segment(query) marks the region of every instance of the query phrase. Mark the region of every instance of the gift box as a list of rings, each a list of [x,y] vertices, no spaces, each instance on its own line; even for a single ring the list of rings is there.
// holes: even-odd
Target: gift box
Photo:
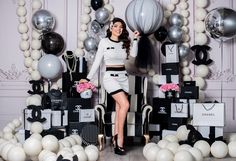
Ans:
[[[51,127],[51,110],[49,109],[42,110],[40,109],[25,109],[23,110],[24,122],[24,129],[26,130],[30,130],[30,128],[32,124],[32,123],[37,121],[42,123],[44,131],[45,130],[50,129]]]
[[[56,111],[52,111],[52,126],[55,127],[67,126],[68,124],[68,110],[58,110]]]
[[[91,99],[75,98],[69,98],[67,99],[68,109],[68,121],[71,122],[77,122],[79,121],[80,109],[92,109],[92,106]]]
[[[168,63],[172,63],[179,62],[179,61],[178,45],[176,44],[167,44],[165,45],[166,55],[166,62]]]
[[[161,134],[161,129],[160,124],[149,123],[148,127],[149,129],[149,135],[154,136],[160,136]]]
[[[193,104],[196,103],[196,99],[179,99],[179,102],[187,103],[188,104],[189,114],[190,117],[193,117]]]
[[[197,126],[197,131],[201,133],[201,135],[205,138],[213,139],[221,137],[223,137],[223,128],[225,127],[219,127],[215,126],[217,127],[202,126]]]
[[[162,138],[166,137],[168,135],[176,135],[177,131],[175,130],[171,130],[163,129],[162,132]]]
[[[224,126],[224,116],[225,110],[224,103],[194,103],[193,106],[193,125],[196,126]]]
[[[196,86],[196,81],[184,81],[183,84],[185,86]]]
[[[187,118],[180,118],[170,117],[172,118],[168,118],[168,128],[166,129],[171,130],[176,130],[182,125],[186,125],[187,123]]]
[[[180,98],[189,99],[198,99],[199,95],[199,87],[197,86],[181,86]]]
[[[161,67],[162,65],[162,75],[179,75],[179,63],[162,63]]]
[[[39,134],[43,137],[47,135],[51,135],[55,136],[58,140],[65,138],[67,136],[66,129],[64,128],[59,128],[61,129],[55,128],[51,128],[48,130],[44,130]],[[25,139],[25,140],[29,138],[32,134],[29,130],[25,130],[24,132],[25,136],[24,135]]]

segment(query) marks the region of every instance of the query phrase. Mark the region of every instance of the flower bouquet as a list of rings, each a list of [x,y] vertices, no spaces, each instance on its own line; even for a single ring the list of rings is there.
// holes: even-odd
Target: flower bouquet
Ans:
[[[94,86],[91,82],[83,82],[85,83],[80,83],[76,85],[76,90],[79,94],[80,93],[81,98],[91,98],[92,96],[92,92],[95,92],[96,90],[95,84]]]
[[[165,94],[167,98],[171,98],[175,97],[176,92],[180,91],[179,90],[179,86],[176,84],[172,83],[169,83],[161,85],[160,90],[165,93]]]

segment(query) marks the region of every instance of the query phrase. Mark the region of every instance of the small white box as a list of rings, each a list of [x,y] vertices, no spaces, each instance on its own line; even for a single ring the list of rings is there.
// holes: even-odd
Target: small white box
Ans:
[[[165,45],[166,55],[166,63],[174,63],[179,62],[179,61],[178,45],[176,44],[167,44],[169,45]]]
[[[80,109],[79,114],[79,122],[94,122],[95,120],[95,110],[93,109]]]
[[[68,124],[68,110],[60,111],[62,110],[58,110],[56,111],[52,111],[52,126],[57,127],[63,126],[67,126]]]
[[[51,109],[40,110],[40,113],[42,114],[31,112],[34,110],[28,109],[24,109],[24,129],[26,130],[30,130],[30,129],[32,122],[28,121],[27,118],[34,119],[34,117],[38,117],[36,116],[41,115],[41,118],[39,119],[45,119],[43,118],[47,119],[43,122],[41,122],[43,126],[43,129],[46,130],[50,129],[51,127]]]
[[[168,135],[176,135],[177,131],[172,130],[168,130],[164,129],[162,131],[162,138],[163,138]]]
[[[201,133],[201,135],[205,138],[209,138],[210,131],[210,127],[208,126],[198,126],[197,129],[197,131]],[[222,136],[223,136],[223,127],[214,127],[215,129],[214,133],[215,131],[215,138]]]

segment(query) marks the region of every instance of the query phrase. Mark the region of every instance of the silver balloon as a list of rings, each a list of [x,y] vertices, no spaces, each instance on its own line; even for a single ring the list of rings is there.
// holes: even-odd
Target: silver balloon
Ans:
[[[110,19],[110,15],[109,11],[105,8],[98,8],[100,9],[96,10],[95,15],[95,19],[96,19],[98,23],[102,24],[106,24],[109,20]]]
[[[58,57],[54,55],[50,54],[46,54],[48,55],[45,55],[41,58],[40,59],[38,65],[38,70],[39,72],[42,76],[43,77],[47,79],[51,79],[50,80],[58,77],[62,72],[62,65]]]
[[[162,22],[163,16],[163,10],[161,6],[158,1],[154,0],[132,0],[128,5],[126,9],[125,15],[126,21],[129,27],[132,31],[137,30],[141,33],[146,34],[150,34],[156,31],[160,26]]]
[[[182,35],[183,31],[182,31],[181,27],[177,26],[171,26],[168,31],[168,38],[173,42],[178,43],[182,41]]]
[[[181,45],[178,47],[179,55],[181,59],[186,57],[190,52],[190,48],[185,46],[186,45]]]
[[[96,39],[92,37],[89,37],[85,39],[84,43],[84,47],[88,52],[92,52],[96,50],[97,48],[97,43]]]
[[[173,13],[169,18],[169,21],[170,25],[174,25],[179,26],[181,27],[183,24],[183,16],[177,13]]]
[[[232,38],[236,35],[236,13],[234,10],[227,8],[217,8],[212,10],[207,14],[207,15],[205,19],[205,28],[207,32],[208,35],[214,39],[221,41],[225,41]]]
[[[91,24],[91,30],[94,32],[92,33],[97,33],[101,31],[101,25],[95,20],[93,20]]]
[[[36,11],[33,15],[32,18],[32,23],[35,29],[43,31],[50,31],[54,28],[55,24],[55,19],[51,13],[49,11],[41,9],[41,10]]]

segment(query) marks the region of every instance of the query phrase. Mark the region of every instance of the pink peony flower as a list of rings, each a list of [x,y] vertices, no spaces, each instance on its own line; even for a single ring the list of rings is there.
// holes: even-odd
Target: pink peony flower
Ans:
[[[76,85],[76,89],[78,93],[84,92],[86,90],[91,89],[93,92],[97,90],[96,89],[95,84],[94,86],[91,82],[88,82],[84,83],[80,83]]]
[[[173,91],[179,91],[179,86],[176,84],[172,83],[169,83],[161,85],[160,89],[162,92]]]

